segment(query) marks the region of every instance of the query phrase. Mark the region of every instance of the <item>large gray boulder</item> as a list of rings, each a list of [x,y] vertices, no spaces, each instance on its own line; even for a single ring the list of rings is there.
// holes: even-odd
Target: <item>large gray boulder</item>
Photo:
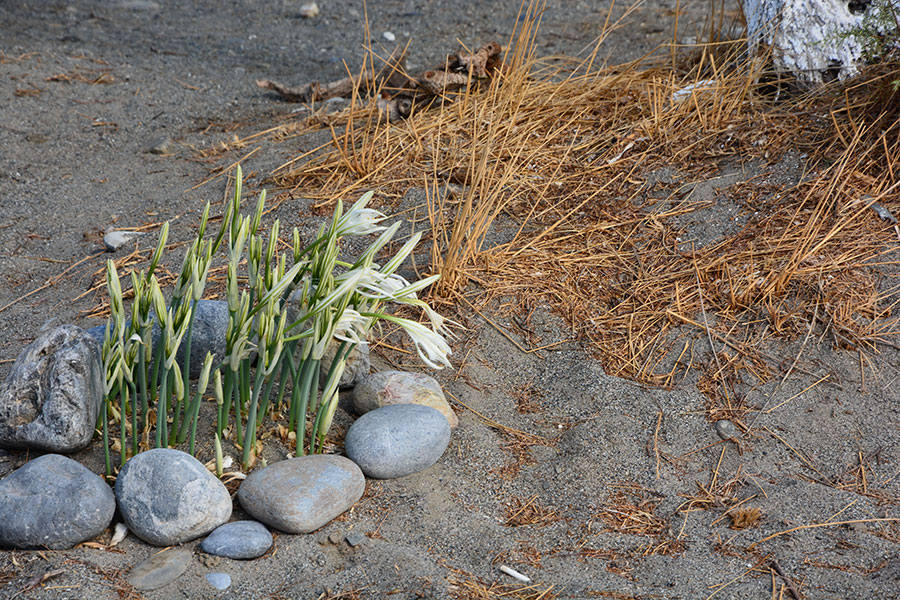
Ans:
[[[203,536],[229,520],[232,510],[232,502],[226,487],[196,459],[187,453],[172,449],[160,448],[140,453],[129,460],[118,474],[115,493],[121,515],[129,529],[141,539],[157,546],[175,545]]]
[[[62,325],[43,333],[23,350],[16,360],[9,375],[0,388],[0,447],[15,448],[31,448],[66,453],[80,450],[89,444],[93,435],[104,394],[104,375],[102,365],[100,344],[82,329],[73,325]]]
[[[56,550],[70,548],[83,541],[96,537],[108,527],[115,511],[115,500],[111,489],[102,478],[72,459],[56,454],[47,454],[31,461],[0,481],[0,545],[23,549],[46,548]]]

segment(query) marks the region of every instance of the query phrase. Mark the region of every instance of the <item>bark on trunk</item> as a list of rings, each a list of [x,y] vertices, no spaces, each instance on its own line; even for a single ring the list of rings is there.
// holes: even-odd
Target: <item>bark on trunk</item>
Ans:
[[[802,87],[813,88],[836,79],[844,80],[856,74],[867,58],[868,42],[874,42],[874,34],[897,30],[890,10],[900,8],[900,0],[797,0],[742,0],[748,28],[748,45],[751,53],[758,53],[770,46],[776,70],[793,74]],[[869,37],[863,31],[871,31],[873,36]]]

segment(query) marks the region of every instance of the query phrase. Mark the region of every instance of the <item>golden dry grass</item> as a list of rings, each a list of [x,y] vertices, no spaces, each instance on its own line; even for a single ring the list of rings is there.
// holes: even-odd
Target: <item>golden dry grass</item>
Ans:
[[[667,388],[678,384],[693,370],[700,371],[699,386],[710,399],[710,418],[739,418],[746,411],[735,385],[759,382],[784,373],[783,358],[766,352],[771,340],[815,336],[868,354],[895,343],[899,229],[875,216],[870,204],[899,207],[897,95],[887,83],[898,77],[897,68],[883,67],[852,89],[828,89],[815,96],[789,95],[787,83],[766,70],[766,60],[742,61],[743,41],[716,41],[685,55],[607,67],[596,59],[611,23],[592,54],[582,61],[537,59],[538,11],[531,15],[505,48],[504,66],[493,78],[417,108],[407,121],[380,123],[375,102],[354,97],[351,107],[335,115],[314,114],[235,142],[236,148],[288,139],[318,129],[330,130],[333,140],[285,163],[272,175],[272,183],[289,193],[318,198],[322,207],[374,187],[385,202],[401,198],[410,188],[425,188],[427,201],[418,214],[427,215],[430,232],[430,271],[443,274],[432,299],[452,303],[464,299],[482,308],[505,297],[507,310],[528,313],[541,304],[551,306],[612,374]],[[744,225],[701,247],[687,247],[677,219],[715,204],[692,199],[693,184],[707,180],[728,165],[740,165],[759,174],[724,191],[739,208]],[[797,184],[761,174],[778,169],[776,160],[789,151],[805,156],[806,172]],[[663,168],[674,174],[668,184],[655,177]]]

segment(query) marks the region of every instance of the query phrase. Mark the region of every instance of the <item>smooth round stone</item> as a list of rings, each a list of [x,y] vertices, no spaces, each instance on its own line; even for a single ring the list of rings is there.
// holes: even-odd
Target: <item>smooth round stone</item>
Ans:
[[[111,489],[102,478],[74,460],[60,455],[48,454],[31,461],[0,481],[0,545],[24,549],[33,548],[66,549],[97,536],[110,525],[115,509],[115,500]]]
[[[424,374],[399,371],[384,371],[363,377],[355,387],[353,393],[353,408],[357,414],[362,415],[383,406],[402,404],[418,404],[436,409],[445,416],[451,428],[458,426],[458,418],[448,403],[438,382],[433,378]]]
[[[266,527],[261,523],[255,521],[244,520],[224,524],[213,531],[201,544],[201,549],[209,554],[234,559],[252,559],[263,555],[271,546],[273,542],[273,537]]]
[[[157,589],[169,584],[182,575],[188,567],[192,558],[192,554],[190,550],[182,548],[177,548],[157,553],[134,567],[126,576],[126,580],[135,588],[140,591],[148,591]]]
[[[211,586],[220,591],[225,591],[231,584],[231,578],[228,573],[218,572],[208,573],[205,577],[207,581]]]
[[[450,436],[450,427],[446,418],[434,408],[413,404],[399,404],[379,408],[363,415],[348,430],[345,440],[345,449],[348,457],[357,464],[366,476],[381,479],[403,477],[425,469],[437,462],[449,444]]]
[[[231,498],[225,486],[197,460],[188,454],[174,449],[153,449],[136,455],[127,462],[118,475],[115,490],[120,512],[128,528],[141,539],[157,546],[176,545],[203,536],[229,520],[232,510]]]
[[[309,533],[320,528],[347,510],[360,499],[365,489],[365,478],[357,465],[345,457],[334,455],[308,455],[282,461],[252,473],[241,485],[238,492],[238,498],[245,511],[258,520],[281,531],[294,534]]]

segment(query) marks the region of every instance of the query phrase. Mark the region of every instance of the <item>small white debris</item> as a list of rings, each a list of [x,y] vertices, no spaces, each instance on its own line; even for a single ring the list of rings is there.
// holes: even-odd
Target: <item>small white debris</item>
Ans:
[[[114,547],[125,539],[128,533],[128,527],[123,523],[117,523],[115,527],[114,533],[108,545],[111,547]]]
[[[672,94],[672,101],[675,102],[681,101],[687,99],[690,95],[696,91],[714,91],[717,83],[715,79],[705,79],[685,86]]]
[[[146,234],[145,232],[127,231],[111,231],[104,235],[103,242],[108,252],[114,252],[123,245],[135,238]]]
[[[304,18],[313,18],[319,15],[320,10],[316,2],[311,2],[304,4],[300,7],[299,12],[300,16]]]
[[[530,583],[533,581],[528,577],[511,568],[504,565],[501,565],[499,568],[501,572],[506,574],[515,579],[524,583]]]
[[[386,41],[391,42],[395,42],[396,38],[395,34],[389,31],[384,31],[386,32],[383,32],[382,36]]]

